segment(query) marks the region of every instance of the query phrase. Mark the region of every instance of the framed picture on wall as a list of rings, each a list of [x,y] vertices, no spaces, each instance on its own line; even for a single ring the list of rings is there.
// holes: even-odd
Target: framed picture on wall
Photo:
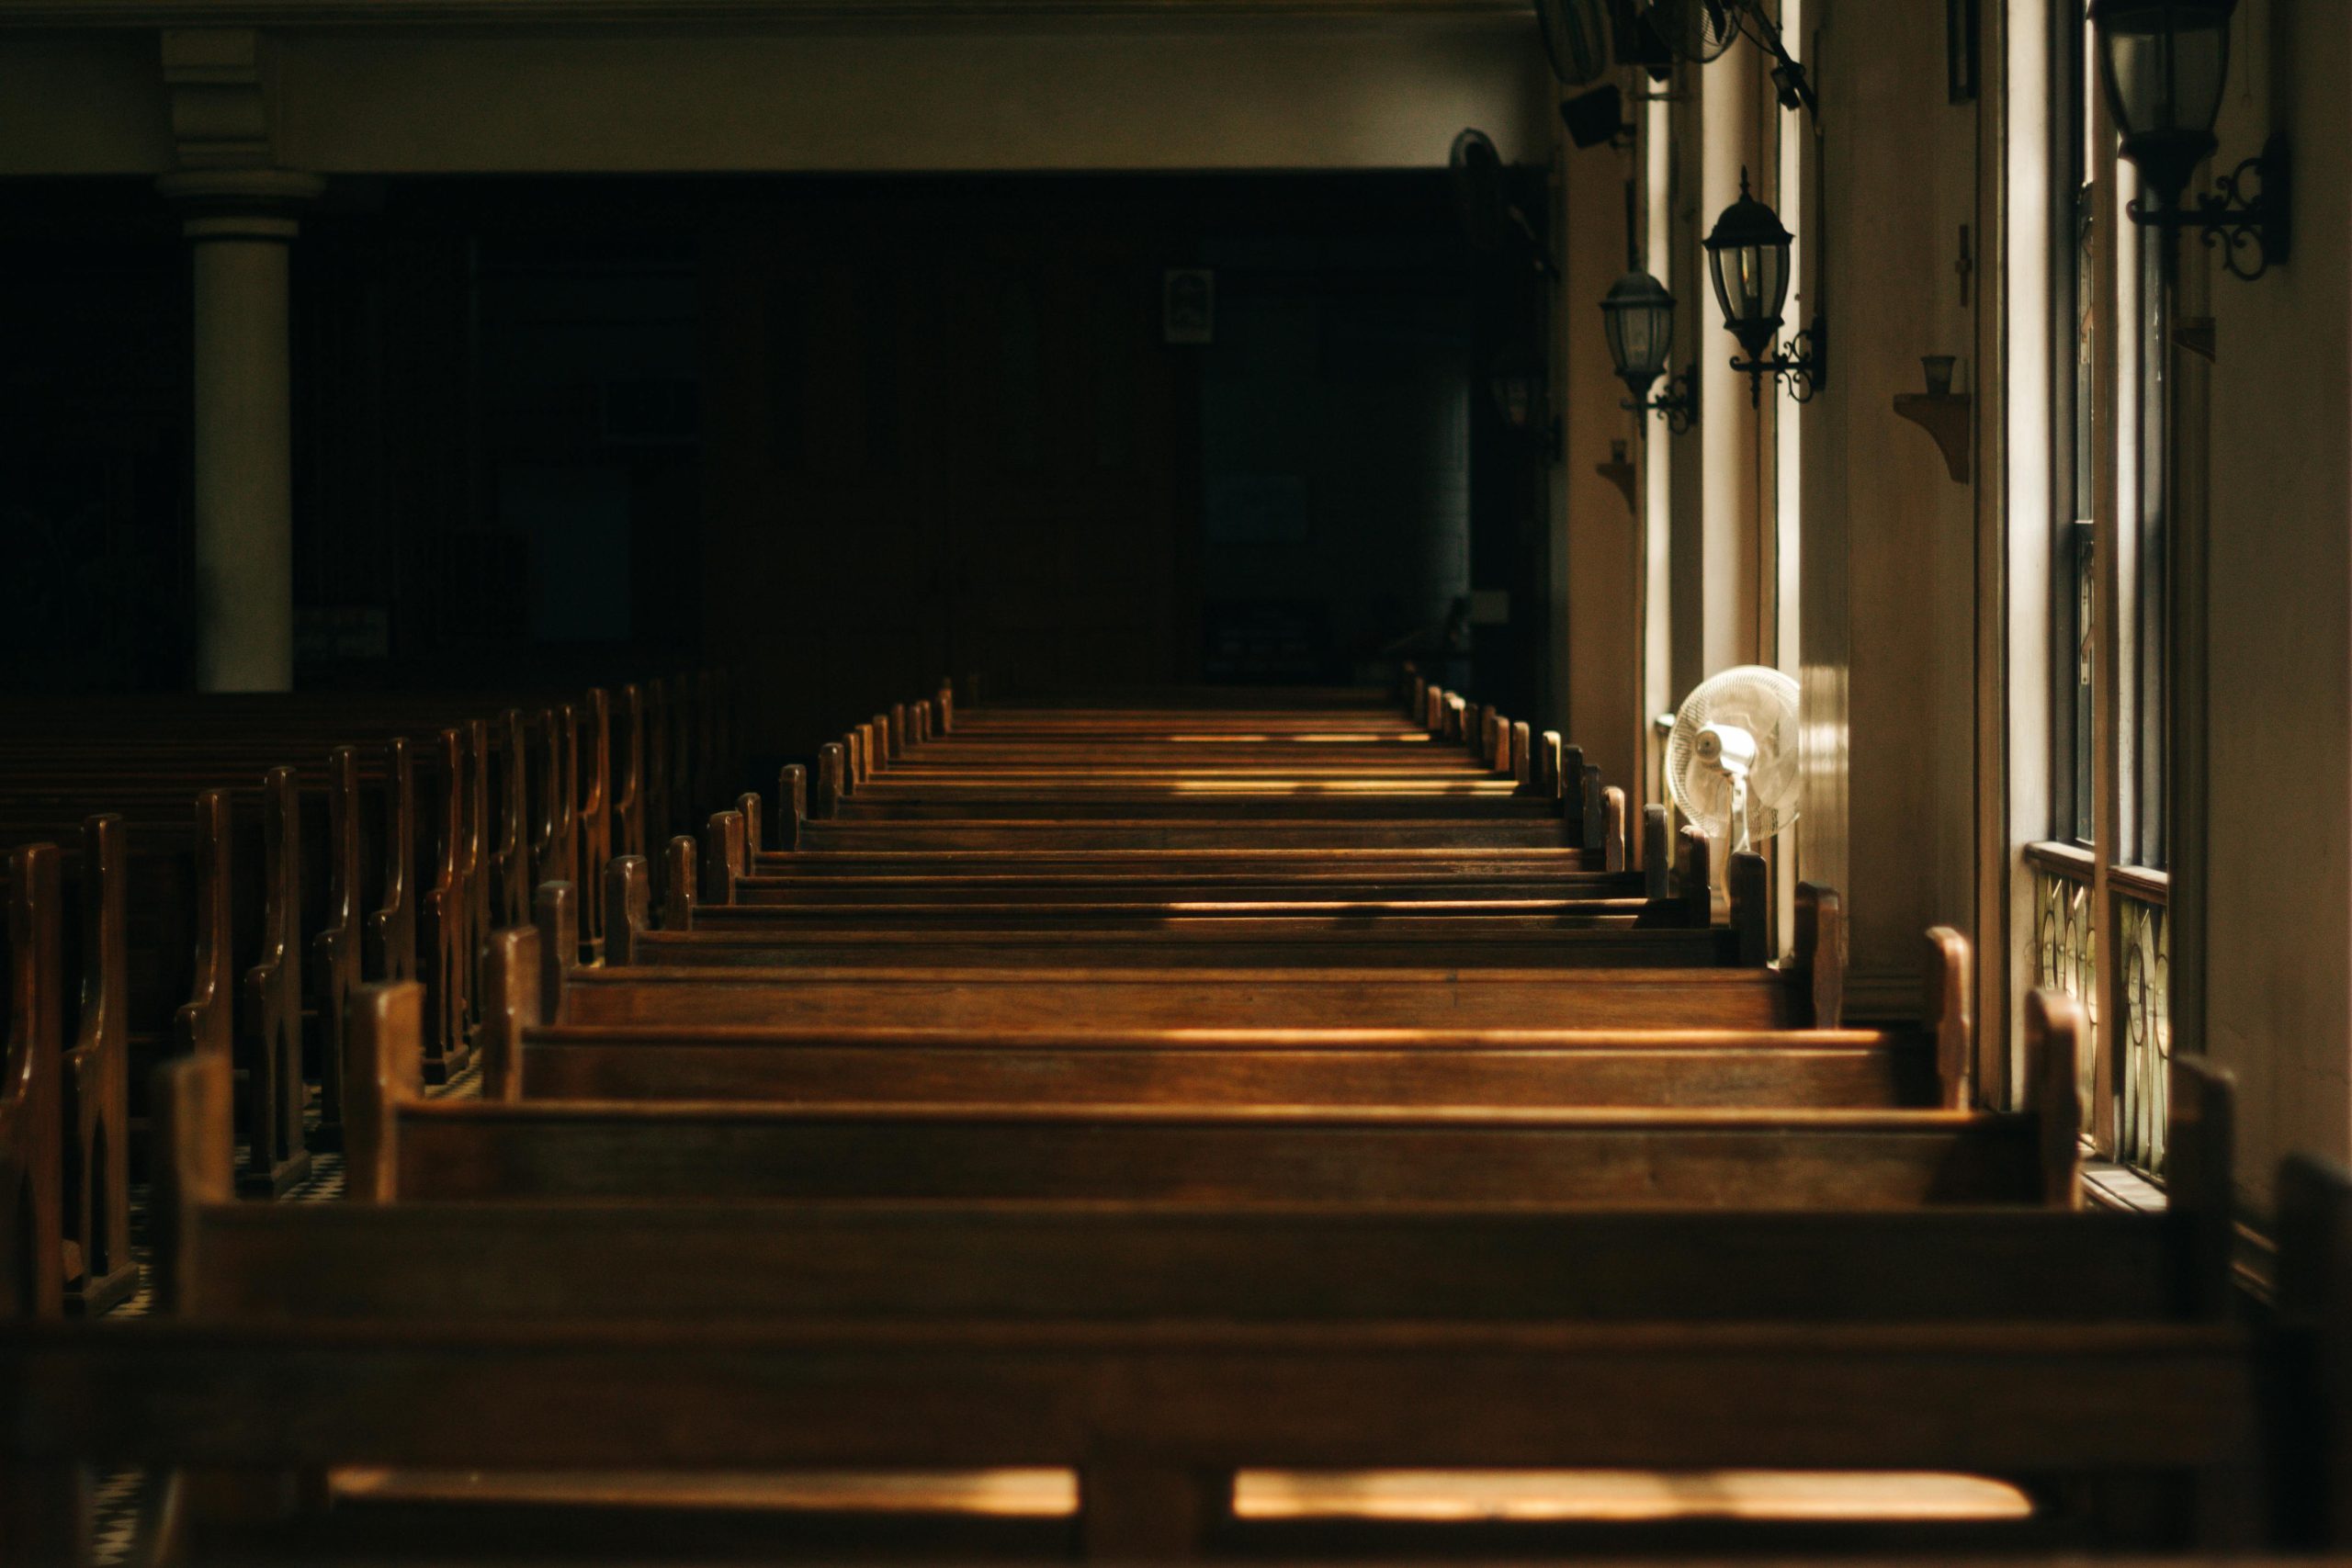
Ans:
[[[1215,341],[1215,272],[1208,269],[1168,269],[1163,279],[1163,342],[1172,345],[1207,345]]]
[[[1946,0],[1949,101],[1955,105],[1972,103],[1978,97],[1980,70],[1981,0]]]

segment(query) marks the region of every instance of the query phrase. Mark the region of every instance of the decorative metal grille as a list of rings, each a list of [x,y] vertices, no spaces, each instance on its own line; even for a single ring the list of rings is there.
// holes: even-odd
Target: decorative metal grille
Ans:
[[[2090,884],[2038,865],[2033,870],[2036,911],[2034,986],[2069,995],[2085,1008],[2090,1026],[2083,1041],[2077,1072],[2086,1133],[2097,1095],[2096,1068],[2099,1005],[2095,922],[2092,918],[2092,891]]]
[[[2162,1173],[2165,1152],[2171,1032],[2168,1008],[2169,921],[2166,907],[2121,895],[2117,899],[2117,940],[2122,954],[2121,996],[2124,1013],[2120,1042],[2120,1078],[2117,1122],[2118,1158],[2153,1176]]]

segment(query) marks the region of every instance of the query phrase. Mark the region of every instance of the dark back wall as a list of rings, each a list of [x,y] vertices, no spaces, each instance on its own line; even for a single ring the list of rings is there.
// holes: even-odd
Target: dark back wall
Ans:
[[[1505,344],[1538,342],[1539,291],[1519,267],[1468,254],[1440,174],[1362,175],[341,181],[305,221],[294,262],[298,671],[305,686],[614,675],[710,657],[745,667],[755,752],[785,756],[948,672],[981,671],[1000,693],[1168,682],[1363,679],[1470,587],[1511,590],[1512,622],[1478,631],[1479,686],[1501,699],[1542,644],[1533,453],[1487,406],[1484,369]],[[0,305],[1,520],[40,565],[6,578],[5,674],[16,684],[171,689],[188,674],[188,283],[176,221],[143,183],[42,182],[0,190],[14,234]],[[1204,342],[1172,342],[1165,303],[1172,271],[1214,275]]]

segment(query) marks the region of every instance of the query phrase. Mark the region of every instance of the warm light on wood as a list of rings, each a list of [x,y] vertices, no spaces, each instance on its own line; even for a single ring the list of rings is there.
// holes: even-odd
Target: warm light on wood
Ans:
[[[1241,1519],[1343,1517],[1409,1520],[1577,1520],[1633,1522],[1693,1518],[1935,1522],[2017,1519],[2031,1517],[2031,1503],[2018,1488],[1987,1478],[1941,1473],[1815,1473],[1772,1472],[1316,1472],[1243,1471],[1236,1479],[1235,1511]]]

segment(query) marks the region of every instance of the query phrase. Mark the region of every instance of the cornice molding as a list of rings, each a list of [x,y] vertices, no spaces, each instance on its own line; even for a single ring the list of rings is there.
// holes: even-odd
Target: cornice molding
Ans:
[[[771,27],[1042,20],[1213,21],[1227,23],[1399,18],[1470,21],[1530,19],[1526,0],[0,0],[0,29],[228,28],[284,28],[354,29],[385,28]]]

